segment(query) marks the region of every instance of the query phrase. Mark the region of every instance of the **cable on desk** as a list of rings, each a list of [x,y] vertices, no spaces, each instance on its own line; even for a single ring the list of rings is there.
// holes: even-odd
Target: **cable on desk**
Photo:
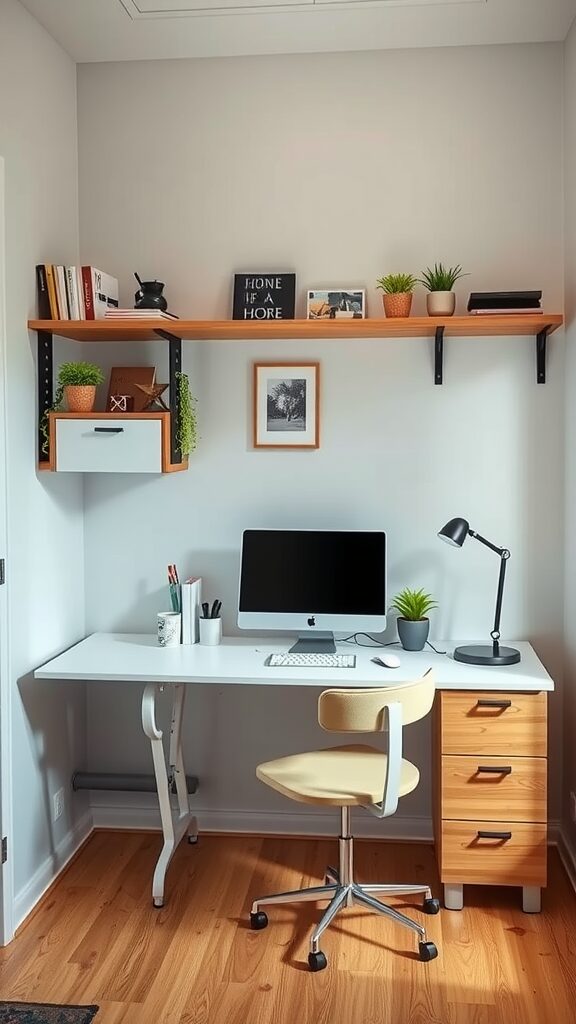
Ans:
[[[336,643],[353,643],[359,646],[367,648],[381,648],[391,646],[398,645],[400,641],[394,641],[383,643],[377,640],[372,636],[365,632],[361,631],[348,636],[350,637],[338,639]],[[370,644],[362,643],[356,638],[360,636],[367,637],[371,642]]]

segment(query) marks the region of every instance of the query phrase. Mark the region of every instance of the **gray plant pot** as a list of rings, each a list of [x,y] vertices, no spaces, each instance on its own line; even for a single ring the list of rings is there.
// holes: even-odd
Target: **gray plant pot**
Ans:
[[[410,651],[419,651],[423,649],[428,638],[430,623],[428,618],[417,620],[411,620],[401,617],[397,617],[397,629],[400,640],[404,649]]]

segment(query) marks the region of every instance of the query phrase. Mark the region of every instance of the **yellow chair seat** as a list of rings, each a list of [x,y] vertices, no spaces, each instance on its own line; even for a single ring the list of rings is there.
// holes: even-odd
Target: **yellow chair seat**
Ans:
[[[361,745],[348,745],[288,756],[261,764],[256,769],[257,777],[264,783],[293,800],[306,803],[342,806],[376,804],[382,801],[388,756],[377,748]],[[408,760],[403,759],[402,764],[399,796],[404,796],[415,789],[419,780],[419,769]]]

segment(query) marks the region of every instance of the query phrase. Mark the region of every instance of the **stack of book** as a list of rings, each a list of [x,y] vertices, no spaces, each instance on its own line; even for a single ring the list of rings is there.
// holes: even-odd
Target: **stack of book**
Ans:
[[[139,308],[129,309],[111,308],[106,310],[105,315],[105,319],[119,320],[132,319],[144,319],[148,320],[163,319],[175,320],[179,318],[175,315],[168,312],[157,309],[147,309]]]
[[[64,266],[41,264],[36,266],[38,297],[38,314],[40,319],[65,320],[91,320],[104,318],[107,309],[118,306],[118,280],[90,266]]]
[[[535,291],[483,292],[471,293],[468,304],[468,312],[475,315],[511,315],[538,314],[542,313],[541,305],[542,291]]]

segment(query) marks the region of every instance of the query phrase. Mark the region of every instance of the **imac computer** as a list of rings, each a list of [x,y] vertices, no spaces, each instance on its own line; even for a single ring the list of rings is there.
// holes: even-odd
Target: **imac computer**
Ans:
[[[242,540],[238,626],[247,629],[296,631],[300,636],[290,652],[330,653],[336,651],[333,632],[382,631],[386,628],[386,539],[384,531],[266,530],[244,530]]]

